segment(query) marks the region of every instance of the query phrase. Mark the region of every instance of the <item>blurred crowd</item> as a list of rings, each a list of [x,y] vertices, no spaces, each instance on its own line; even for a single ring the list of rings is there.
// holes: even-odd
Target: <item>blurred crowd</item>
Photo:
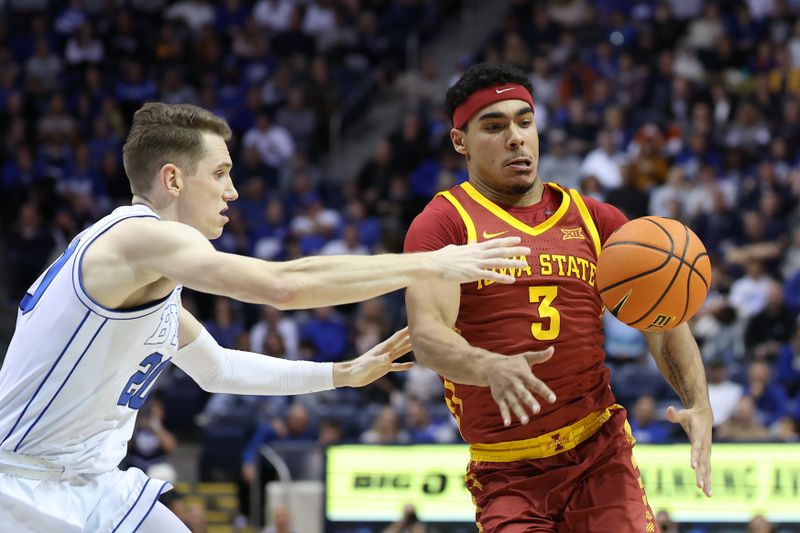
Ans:
[[[528,72],[534,88],[535,118],[541,140],[540,176],[616,205],[632,218],[650,214],[680,219],[698,234],[710,253],[714,276],[708,300],[691,324],[707,366],[717,441],[797,441],[800,424],[800,25],[799,0],[515,0],[486,44],[462,53],[455,65],[441,65],[427,57],[417,66],[407,63],[406,35],[431,38],[461,2],[422,0],[181,0],[8,0],[0,5],[0,238],[6,306],[10,313],[31,282],[82,228],[131,198],[121,163],[121,147],[133,111],[148,100],[195,103],[227,118],[234,132],[230,147],[240,199],[232,206],[227,232],[213,244],[220,250],[278,261],[314,254],[362,254],[400,251],[407,225],[435,193],[467,179],[464,161],[450,147],[449,122],[441,110],[445,91],[469,65],[481,61],[510,63]],[[363,390],[345,390],[293,398],[240,397],[205,394],[177,369],[160,379],[156,400],[141,417],[128,461],[142,467],[167,461],[179,435],[203,440],[201,469],[204,478],[249,481],[260,475],[258,445],[283,442],[429,443],[459,441],[458,432],[442,403],[440,382],[433,372],[417,367],[404,375],[394,374]],[[356,305],[288,313],[185,291],[184,302],[222,345],[294,359],[336,362],[362,353],[406,323],[400,293]],[[663,406],[676,399],[656,370],[640,334],[606,315],[606,346],[615,394],[628,409],[638,442],[682,442],[681,432],[663,421]],[[374,152],[354,176],[330,176],[325,166],[333,114],[354,118],[373,101],[348,106],[348,96],[367,78],[378,97],[402,97],[406,109],[392,134],[375,142]]]

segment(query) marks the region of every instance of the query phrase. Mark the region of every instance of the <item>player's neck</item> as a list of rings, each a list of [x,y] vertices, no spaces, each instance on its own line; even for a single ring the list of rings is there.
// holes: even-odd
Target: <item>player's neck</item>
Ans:
[[[144,195],[134,194],[132,201],[132,205],[143,205],[148,207],[160,216],[161,220],[177,220],[169,206],[165,207],[161,206],[156,202]]]
[[[494,188],[482,180],[471,176],[469,182],[484,196],[496,204],[513,207],[525,207],[536,204],[541,201],[543,196],[544,186],[540,178],[536,177],[532,186],[527,192],[519,194],[514,194]]]

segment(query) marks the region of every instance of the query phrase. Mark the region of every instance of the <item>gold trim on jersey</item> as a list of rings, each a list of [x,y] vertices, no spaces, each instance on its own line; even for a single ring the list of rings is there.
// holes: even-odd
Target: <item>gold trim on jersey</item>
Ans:
[[[610,419],[614,411],[623,408],[617,404],[595,412],[572,424],[531,439],[485,444],[470,444],[470,452],[471,460],[477,462],[511,462],[523,460],[546,458],[573,449],[596,433],[604,423]]]
[[[598,230],[588,209],[584,201],[578,192],[574,189],[570,189],[570,195],[575,203],[576,206],[593,241],[596,254],[596,257],[599,257],[601,249],[601,242]]]
[[[533,227],[519,220],[502,208],[483,195],[469,182],[464,182],[460,186],[472,199],[496,216],[514,228],[522,232],[533,236],[537,236],[545,232],[551,228],[562,218],[569,208],[570,202],[570,195],[565,192],[561,187],[551,183],[545,184],[558,190],[562,193],[562,200],[561,204],[552,216],[538,225]]]
[[[464,207],[453,194],[448,191],[438,192],[436,196],[442,195],[446,199],[454,206],[465,224],[467,235],[468,243],[473,243],[477,242],[477,234],[474,222]]]
[[[449,410],[453,415],[456,420],[457,425],[460,431],[460,426],[461,418],[456,409],[458,405],[463,415],[463,401],[456,395],[454,383],[445,378],[443,381],[443,387],[451,392],[451,397],[448,398],[445,394],[445,402]]]

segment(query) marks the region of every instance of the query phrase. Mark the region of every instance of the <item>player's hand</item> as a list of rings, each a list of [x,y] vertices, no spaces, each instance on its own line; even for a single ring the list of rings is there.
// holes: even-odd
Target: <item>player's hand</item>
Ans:
[[[509,284],[515,281],[514,275],[498,273],[498,269],[520,269],[529,265],[521,258],[530,254],[530,248],[518,245],[522,239],[518,237],[506,237],[463,245],[449,245],[439,250],[429,253],[434,263],[435,270],[440,273],[442,279],[462,283],[472,282],[481,279]]]
[[[408,326],[395,333],[390,337],[354,360],[334,364],[333,379],[335,387],[349,386],[354,387],[359,387],[369,384],[390,372],[404,371],[413,367],[414,363],[410,362],[402,363],[395,363],[396,360],[411,350],[411,343],[408,332]]]
[[[710,459],[712,440],[713,416],[710,407],[685,409],[678,410],[671,406],[666,410],[668,421],[680,424],[688,436],[691,446],[691,466],[696,472],[696,484],[708,497],[712,496]]]
[[[504,424],[507,428],[511,423],[512,411],[522,424],[527,424],[529,420],[528,410],[534,415],[541,411],[541,406],[534,393],[551,403],[555,402],[556,396],[542,381],[535,377],[532,370],[533,365],[547,361],[553,354],[554,348],[550,347],[543,351],[527,352],[511,356],[500,356],[488,367],[486,376],[493,398],[499,407]]]

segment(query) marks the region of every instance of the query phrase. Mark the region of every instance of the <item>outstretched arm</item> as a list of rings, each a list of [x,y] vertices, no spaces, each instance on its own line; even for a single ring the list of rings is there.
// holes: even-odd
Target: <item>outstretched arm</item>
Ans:
[[[698,347],[687,323],[670,330],[660,333],[644,332],[650,350],[661,372],[681,399],[685,409],[677,410],[671,406],[667,410],[668,419],[674,423],[679,423],[688,435],[692,447],[691,464],[697,475],[697,486],[702,489],[707,496],[711,496],[710,459],[713,422],[713,417],[708,398],[708,391],[704,368]]]
[[[131,268],[152,278],[164,277],[199,291],[228,296],[244,302],[267,304],[282,309],[310,308],[362,301],[404,287],[421,280],[446,279],[463,282],[486,278],[508,284],[515,278],[491,269],[519,268],[524,266],[520,260],[512,259],[529,253],[529,248],[518,246],[519,239],[515,237],[462,246],[448,246],[438,251],[412,254],[386,254],[371,256],[343,256],[311,257],[285,262],[268,262],[250,257],[218,252],[197,230],[180,223],[143,218],[129,221],[114,229],[113,245],[118,253],[116,258]]]
[[[182,369],[206,391],[239,394],[272,395],[292,395],[314,392],[347,386],[358,387],[371,383],[390,372],[407,370],[413,363],[395,363],[397,359],[410,351],[410,342],[406,328],[397,332],[391,337],[354,360],[338,363],[320,363],[305,361],[292,361],[255,353],[222,348],[190,313],[182,308],[180,312],[180,349],[173,362]]]
[[[406,303],[413,348],[418,361],[451,381],[463,384],[490,387],[493,396],[499,407],[506,427],[511,424],[511,411],[524,424],[529,420],[527,411],[537,414],[541,408],[532,391],[553,403],[556,396],[545,384],[534,376],[531,368],[533,364],[547,360],[552,354],[552,349],[509,356],[495,353],[471,345],[454,330],[460,302],[460,287],[458,283],[440,282],[426,282],[410,286],[406,293]]]

